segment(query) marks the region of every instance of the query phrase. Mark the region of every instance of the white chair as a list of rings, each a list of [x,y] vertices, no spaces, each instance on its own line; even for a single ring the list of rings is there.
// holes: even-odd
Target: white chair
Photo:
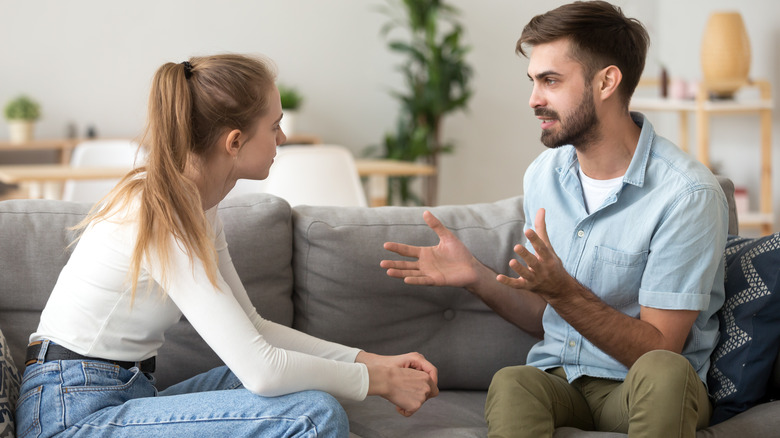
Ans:
[[[70,164],[75,167],[100,166],[133,168],[142,163],[144,156],[144,152],[135,141],[128,140],[96,140],[80,143],[74,149],[71,157]],[[63,200],[94,203],[101,199],[118,183],[119,179],[103,179],[99,180],[66,180],[63,190]]]
[[[337,206],[367,206],[366,196],[351,152],[343,146],[331,145],[289,145],[279,147],[267,179],[263,181],[239,181],[236,187],[231,191],[230,196],[249,191],[256,191],[268,193],[284,198],[292,206],[300,205]]]
[[[259,180],[239,179],[236,184],[226,196],[225,199],[230,198],[238,196],[249,193],[266,193],[266,180]]]

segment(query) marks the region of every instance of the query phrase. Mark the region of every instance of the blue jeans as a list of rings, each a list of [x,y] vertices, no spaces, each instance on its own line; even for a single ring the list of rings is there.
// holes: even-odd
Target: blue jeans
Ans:
[[[345,437],[349,435],[348,419],[342,407],[331,395],[318,391],[307,391],[276,397],[261,397],[246,390],[227,367],[219,367],[158,392],[152,376],[141,372],[135,367],[128,370],[109,363],[97,361],[63,360],[30,364],[25,371],[16,410],[16,429],[18,438],[35,437],[221,437]]]

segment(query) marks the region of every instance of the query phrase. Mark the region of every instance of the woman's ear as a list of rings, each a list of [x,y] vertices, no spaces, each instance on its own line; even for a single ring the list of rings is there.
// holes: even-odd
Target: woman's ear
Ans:
[[[610,65],[603,69],[596,75],[599,80],[599,87],[600,99],[605,100],[617,92],[618,87],[622,80],[622,73],[618,67],[614,65]]]
[[[234,158],[236,157],[241,147],[241,142],[242,132],[238,129],[233,129],[227,133],[224,142],[224,151]]]

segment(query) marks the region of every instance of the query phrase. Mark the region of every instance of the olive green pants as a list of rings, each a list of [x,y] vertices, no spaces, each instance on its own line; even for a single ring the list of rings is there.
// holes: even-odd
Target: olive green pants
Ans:
[[[567,426],[587,430],[628,433],[630,437],[666,438],[673,437],[694,437],[697,429],[708,426],[712,409],[705,386],[686,358],[668,351],[659,350],[646,353],[632,366],[623,382],[598,378],[582,377],[569,384],[562,368],[543,371],[531,366],[508,367],[496,372],[488,392],[485,412],[490,438],[527,437],[531,438],[552,437],[555,428]]]

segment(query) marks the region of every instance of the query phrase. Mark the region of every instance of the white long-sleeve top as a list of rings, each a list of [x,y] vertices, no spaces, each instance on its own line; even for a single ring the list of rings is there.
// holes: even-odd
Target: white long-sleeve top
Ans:
[[[181,246],[171,238],[169,268],[165,273],[166,291],[162,291],[162,270],[159,263],[144,259],[133,303],[128,273],[138,228],[132,212],[138,212],[136,202],[124,211],[87,227],[62,271],[44,310],[37,331],[30,336],[30,342],[47,339],[85,356],[124,361],[139,361],[155,356],[164,342],[164,332],[184,315],[200,335],[251,392],[266,396],[275,396],[305,390],[323,390],[337,397],[358,400],[365,399],[369,380],[366,365],[354,361],[360,350],[321,340],[264,319],[258,314],[238,276],[229,254],[222,223],[215,207],[205,213],[213,229],[218,259],[217,289],[207,278],[201,259],[191,260]],[[153,282],[150,290],[146,284],[149,279]]]

